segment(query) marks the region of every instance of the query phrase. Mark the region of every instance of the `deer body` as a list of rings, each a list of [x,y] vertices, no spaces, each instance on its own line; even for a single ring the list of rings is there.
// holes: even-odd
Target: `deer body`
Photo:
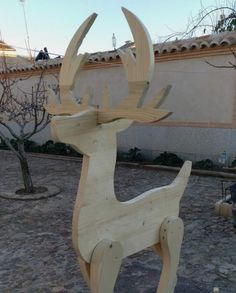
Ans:
[[[74,124],[76,122],[80,129],[86,116],[85,111],[79,115],[75,116],[53,118],[52,123],[54,136],[57,140],[61,140],[72,145],[79,151],[84,154],[81,177],[74,211],[73,222],[73,243],[76,250],[80,257],[87,262],[90,262],[91,256],[96,244],[105,239],[120,242],[123,248],[123,256],[125,257],[139,251],[144,248],[151,246],[159,242],[159,236],[158,232],[161,225],[167,214],[168,216],[177,217],[179,212],[179,201],[182,196],[188,180],[190,168],[190,162],[186,162],[180,173],[172,184],[162,187],[153,189],[146,192],[131,200],[124,202],[119,202],[116,198],[114,190],[114,175],[117,149],[116,137],[116,133],[128,127],[133,122],[124,118],[110,123],[96,126],[94,118],[94,127],[90,126],[89,130],[84,129],[80,135],[81,130],[77,129]],[[65,118],[67,122],[66,128],[61,127]],[[91,116],[90,110],[87,114]],[[74,129],[74,133],[69,131]],[[94,115],[96,118],[96,111]]]
[[[82,259],[89,263],[93,252],[96,245],[104,239],[115,241],[119,241],[123,249],[123,257],[131,255],[143,249],[154,245],[159,242],[159,231],[160,227],[167,215],[174,218],[178,217],[179,211],[179,202],[185,188],[187,181],[187,173],[185,178],[179,178],[169,186],[162,187],[147,191],[134,199],[126,202],[118,202],[115,198],[114,191],[106,189],[106,193],[112,192],[113,198],[109,198],[111,194],[107,194],[108,199],[96,202],[90,205],[81,207],[78,213],[78,208],[77,204],[80,205],[80,193],[78,193],[78,201],[75,207],[74,219],[78,226],[74,226],[76,230],[73,230],[74,246]],[[95,194],[94,197],[101,195],[93,190]],[[89,187],[87,191],[85,188],[84,192],[91,192]],[[97,187],[98,192],[101,186]],[[91,183],[85,182],[86,185]],[[83,189],[84,185],[79,188]],[[84,164],[89,163],[85,161]],[[108,181],[108,186],[110,185]]]
[[[94,109],[89,106],[89,94],[84,97],[81,105],[77,105],[73,99],[73,92],[74,84],[80,70],[86,59],[87,55],[77,55],[77,51],[85,35],[96,18],[96,14],[92,14],[81,26],[74,36],[67,50],[62,65],[60,76],[60,98],[51,93],[46,109],[52,114],[57,115],[52,118],[51,124],[52,134],[55,140],[69,144],[84,155],[81,176],[73,214],[72,233],[73,245],[78,255],[82,272],[93,293],[112,293],[122,259],[152,245],[162,258],[163,262],[163,269],[157,293],[173,293],[176,281],[176,273],[183,234],[183,222],[178,218],[179,210],[179,202],[186,186],[191,169],[191,162],[186,161],[173,183],[169,185],[150,190],[129,201],[121,202],[117,200],[114,190],[114,176],[117,148],[116,136],[118,132],[127,128],[135,121],[144,123],[149,122],[155,123],[171,114],[167,111],[156,109],[168,93],[169,87],[161,91],[159,95],[143,106],[145,96],[152,76],[154,65],[154,58],[151,40],[145,28],[135,15],[127,10],[123,9],[132,31],[136,46],[136,59],[131,51],[124,52],[120,50],[120,56],[124,65],[129,87],[128,97],[114,108],[110,109],[106,90],[103,97],[104,105],[99,109]]]

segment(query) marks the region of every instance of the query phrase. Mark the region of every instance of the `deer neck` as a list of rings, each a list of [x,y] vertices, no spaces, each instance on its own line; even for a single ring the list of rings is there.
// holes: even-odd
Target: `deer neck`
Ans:
[[[107,201],[111,199],[115,199],[114,188],[114,174],[116,159],[117,148],[116,145],[116,133],[107,133],[107,135],[103,135],[101,140],[96,140],[93,142],[97,144],[96,151],[88,155],[83,155],[82,171],[79,186],[77,199],[80,206],[85,206],[101,202],[105,203]]]

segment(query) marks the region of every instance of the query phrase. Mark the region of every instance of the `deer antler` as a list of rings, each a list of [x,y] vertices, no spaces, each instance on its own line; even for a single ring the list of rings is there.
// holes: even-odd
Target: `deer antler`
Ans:
[[[136,16],[126,9],[122,8],[124,14],[128,22],[132,32],[134,38],[136,58],[129,47],[125,52],[119,49],[118,50],[124,66],[128,82],[129,88],[129,94],[128,98],[121,103],[119,107],[123,107],[130,104],[133,106],[141,107],[143,103],[143,99],[145,95],[147,89],[152,78],[154,69],[154,61],[153,46],[149,34],[144,26]]]
[[[78,50],[81,45],[83,40],[96,18],[98,14],[94,13],[88,17],[79,28],[74,35],[66,51],[62,64],[59,78],[59,82],[60,96],[55,94],[52,89],[48,89],[48,101],[44,108],[51,114],[56,115],[63,115],[74,114],[89,108],[87,102],[84,98],[79,106],[76,102],[73,93],[74,84],[79,72],[83,66],[87,59],[89,55],[88,53],[82,54],[77,55]]]
[[[168,94],[170,89],[170,85],[165,88],[153,99],[145,106],[143,108],[143,102],[153,75],[154,67],[154,59],[153,46],[148,32],[142,23],[135,15],[125,8],[122,8],[123,12],[124,13],[132,32],[135,44],[136,54],[136,58],[130,49],[123,51],[118,49],[125,71],[128,82],[129,93],[127,98],[122,101],[119,105],[111,110],[102,109],[98,114],[98,123],[103,123],[122,118],[127,118],[139,122],[156,122],[169,116],[171,112],[163,110],[157,110],[156,107],[160,106],[161,103]]]
[[[109,96],[107,87],[104,89],[103,98],[104,104],[100,109],[96,109],[97,121],[98,124],[110,122],[118,119],[125,118],[139,122],[156,122],[170,115],[172,112],[156,109],[168,94],[170,89],[170,85],[165,88],[155,97],[147,105],[143,106],[143,102],[153,75],[154,67],[154,58],[152,42],[148,33],[145,27],[135,15],[126,9],[122,8],[130,27],[134,38],[136,49],[136,58],[130,49],[125,51],[119,50],[122,62],[124,66],[128,82],[129,93],[127,98],[122,101],[119,105],[114,108],[110,109],[109,104]],[[60,85],[60,97],[55,95],[53,91],[49,89],[49,96],[47,105],[44,106],[48,112],[55,115],[70,115],[77,114],[82,111],[89,109],[89,104],[84,97],[80,105],[76,104],[73,94],[74,84],[79,72],[86,61],[88,57],[87,53],[77,55],[77,52],[85,36],[98,15],[94,13],[84,21],[73,37],[67,49],[61,68],[59,81]]]

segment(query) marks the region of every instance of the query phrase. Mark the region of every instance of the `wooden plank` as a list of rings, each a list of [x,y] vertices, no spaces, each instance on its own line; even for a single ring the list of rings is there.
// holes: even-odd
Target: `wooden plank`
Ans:
[[[86,281],[86,282],[89,288],[90,286],[90,263],[88,263],[79,258],[78,258],[80,269],[85,281]]]
[[[110,177],[110,169],[114,168],[114,165],[107,164],[103,163],[103,170],[101,170],[101,164],[104,159],[112,163],[107,152],[107,156],[101,154],[96,158],[97,164],[87,157],[83,164],[83,170],[91,177],[84,178],[85,172],[82,172],[76,206],[74,212],[73,239],[74,244],[77,248],[80,257],[89,262],[94,248],[96,244],[104,239],[110,239],[120,242],[123,248],[125,257],[155,244],[159,242],[159,234],[157,233],[166,215],[177,217],[179,212],[179,201],[186,186],[191,167],[191,162],[186,162],[178,177],[171,185],[160,188],[153,189],[142,194],[133,200],[122,203],[117,201],[114,193],[113,184],[113,178]]]
[[[75,34],[67,50],[62,66],[60,77],[60,105],[57,97],[52,95],[46,109],[51,113],[62,115],[53,117],[51,123],[52,134],[55,140],[69,144],[75,149],[84,155],[80,181],[73,214],[72,233],[73,245],[79,258],[82,274],[94,293],[108,293],[112,292],[121,262],[122,258],[130,255],[150,246],[156,247],[162,257],[164,265],[160,284],[157,293],[169,293],[173,291],[182,238],[182,222],[178,219],[179,209],[179,203],[186,187],[191,170],[191,162],[185,162],[175,180],[169,185],[153,189],[143,193],[134,199],[126,202],[119,202],[116,198],[114,190],[114,174],[117,150],[116,136],[118,132],[128,128],[135,121],[143,123],[155,123],[171,114],[169,111],[154,109],[162,102],[168,91],[169,87],[165,89],[156,97],[143,107],[144,100],[152,76],[154,65],[154,56],[151,41],[146,29],[137,17],[128,10],[122,8],[134,36],[136,47],[136,59],[131,51],[121,53],[129,86],[128,97],[114,109],[110,109],[108,92],[105,88],[102,98],[104,105],[101,109],[90,109],[89,93],[85,95],[81,105],[75,103],[73,90],[78,74],[88,55],[77,55],[77,51],[83,39],[96,17],[93,13],[82,25]]]
[[[152,79],[153,75],[155,62],[154,61],[154,55],[152,42],[146,28],[138,18],[133,13],[126,9],[122,8],[123,11],[131,29],[135,44],[135,52],[136,58],[130,49],[125,50],[127,51],[118,50],[120,56],[125,70],[127,81],[128,81],[129,93],[128,97],[117,106],[121,109],[125,109],[128,107],[141,107],[143,103],[146,93],[149,87],[149,84]]]
[[[176,285],[177,281],[177,269],[179,261],[180,251],[183,238],[183,233],[184,229],[182,220],[179,218],[175,218],[167,217],[163,222],[160,229],[160,238],[161,254],[163,265],[161,276],[158,287],[157,293],[174,293],[174,289]]]
[[[138,18],[132,12],[128,10],[123,7],[122,10],[129,24],[134,40],[135,45],[135,49],[136,59],[133,55],[128,49],[127,52],[128,53],[119,51],[121,54],[121,58],[125,58],[123,64],[125,69],[128,82],[139,81],[145,81],[150,82],[152,78],[154,69],[154,58],[153,45],[150,37],[148,32],[146,28]]]
[[[85,110],[76,103],[73,91],[74,87],[75,81],[78,77],[78,75],[85,63],[89,55],[88,53],[82,54],[77,55],[77,52],[82,43],[84,38],[95,20],[98,14],[94,13],[89,16],[77,30],[69,44],[64,57],[61,68],[59,77],[60,99],[60,105],[57,101],[56,96],[53,97],[51,90],[49,93],[50,99],[49,97],[48,103],[44,106],[47,111],[51,114],[56,115],[65,115],[78,113],[80,111]]]
[[[169,85],[167,86],[160,91],[160,93],[150,101],[148,103],[146,106],[146,107],[153,108],[157,108],[163,103],[165,99],[168,95],[171,89],[171,85]]]
[[[147,108],[141,108],[143,109],[132,110],[134,111],[126,110],[121,110],[117,109],[108,111],[104,111],[98,112],[98,119],[97,121],[99,124],[113,121],[117,119],[128,118],[134,121],[142,123],[155,123],[167,117],[172,114],[172,113],[168,111],[155,109]]]
[[[114,288],[121,264],[122,258],[122,247],[119,242],[117,242],[106,240],[101,241],[103,242],[98,243],[93,252],[91,260],[91,291],[93,293],[112,293]]]

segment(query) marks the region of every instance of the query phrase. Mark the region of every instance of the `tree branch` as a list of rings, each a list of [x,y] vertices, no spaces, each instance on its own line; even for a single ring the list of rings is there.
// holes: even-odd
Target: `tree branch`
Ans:
[[[0,131],[0,136],[12,152],[20,159],[21,159],[21,157],[18,152],[12,145],[9,139]]]
[[[1,121],[0,120],[0,125],[4,126],[15,139],[19,138],[18,137],[18,135],[12,130],[14,129],[12,129],[5,123]]]
[[[231,69],[235,69],[236,67],[235,65],[215,65],[208,61],[205,61],[207,64],[215,68],[224,68]]]

